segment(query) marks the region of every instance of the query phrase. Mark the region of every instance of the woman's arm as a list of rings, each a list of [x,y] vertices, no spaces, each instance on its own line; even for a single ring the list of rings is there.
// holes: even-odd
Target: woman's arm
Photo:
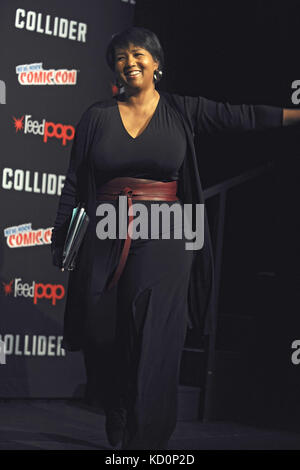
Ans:
[[[265,105],[233,104],[226,102],[218,102],[202,97],[192,97],[186,96],[184,104],[185,109],[191,117],[195,133],[207,133],[211,134],[222,131],[260,130],[275,127],[281,127],[283,124],[283,108],[273,106]]]
[[[78,203],[78,196],[77,192],[78,188],[78,179],[81,172],[85,157],[87,154],[87,149],[92,125],[91,112],[89,107],[84,113],[76,127],[74,140],[72,146],[69,164],[63,189],[59,200],[57,212],[51,237],[51,248],[53,259],[53,265],[60,266],[62,251],[69,224],[71,214],[73,209]]]
[[[284,108],[283,111],[283,125],[285,126],[293,124],[296,124],[300,122],[300,109],[290,109]]]

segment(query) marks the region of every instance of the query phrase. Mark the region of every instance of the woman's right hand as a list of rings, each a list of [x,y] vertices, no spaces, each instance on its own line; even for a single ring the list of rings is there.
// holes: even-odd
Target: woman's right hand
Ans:
[[[64,271],[64,269],[62,266],[62,259],[63,247],[51,247],[52,260],[53,264],[54,265],[58,267],[61,271]]]

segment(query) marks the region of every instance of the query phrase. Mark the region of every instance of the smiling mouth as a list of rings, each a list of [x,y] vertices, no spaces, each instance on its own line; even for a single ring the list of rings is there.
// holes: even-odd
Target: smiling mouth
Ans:
[[[124,75],[127,77],[134,77],[142,73],[140,72],[142,71],[131,71],[133,72],[129,72]]]

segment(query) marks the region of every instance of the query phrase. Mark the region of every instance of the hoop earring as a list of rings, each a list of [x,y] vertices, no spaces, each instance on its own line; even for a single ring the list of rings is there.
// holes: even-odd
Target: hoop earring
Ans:
[[[156,83],[159,82],[162,77],[163,73],[161,70],[157,69],[158,70],[155,70],[153,75],[154,79],[155,84]]]

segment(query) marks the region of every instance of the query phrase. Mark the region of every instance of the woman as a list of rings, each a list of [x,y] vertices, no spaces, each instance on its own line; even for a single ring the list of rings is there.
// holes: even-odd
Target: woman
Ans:
[[[110,405],[106,412],[106,430],[110,443],[115,446],[122,442],[122,449],[164,449],[176,426],[177,390],[181,352],[184,344],[187,321],[207,334],[214,328],[211,313],[214,307],[214,293],[212,253],[208,227],[205,219],[203,248],[196,250],[186,250],[184,237],[164,239],[160,228],[159,239],[127,239],[124,244],[112,239],[100,240],[96,235],[96,206],[110,202],[119,211],[118,194],[126,195],[129,206],[141,203],[150,211],[152,205],[160,201],[172,207],[189,203],[194,206],[204,203],[194,143],[194,134],[204,132],[211,133],[228,129],[257,129],[280,126],[299,118],[299,111],[284,110],[270,106],[232,105],[215,102],[202,97],[186,97],[157,91],[155,87],[163,72],[164,60],[162,48],[155,34],[143,28],[131,28],[114,36],[107,49],[107,62],[115,74],[118,87],[124,90],[112,99],[95,103],[86,110],[77,126],[69,167],[52,235],[53,263],[61,267],[62,248],[72,209],[80,201],[84,201],[91,220],[77,259],[76,269],[70,273],[65,315],[63,347],[69,351],[80,350],[84,345],[86,311],[97,304],[105,291],[117,286],[117,317],[115,341],[115,361],[113,365],[115,385]],[[174,223],[171,227],[171,235],[180,227]],[[192,229],[196,228],[193,216]]]

